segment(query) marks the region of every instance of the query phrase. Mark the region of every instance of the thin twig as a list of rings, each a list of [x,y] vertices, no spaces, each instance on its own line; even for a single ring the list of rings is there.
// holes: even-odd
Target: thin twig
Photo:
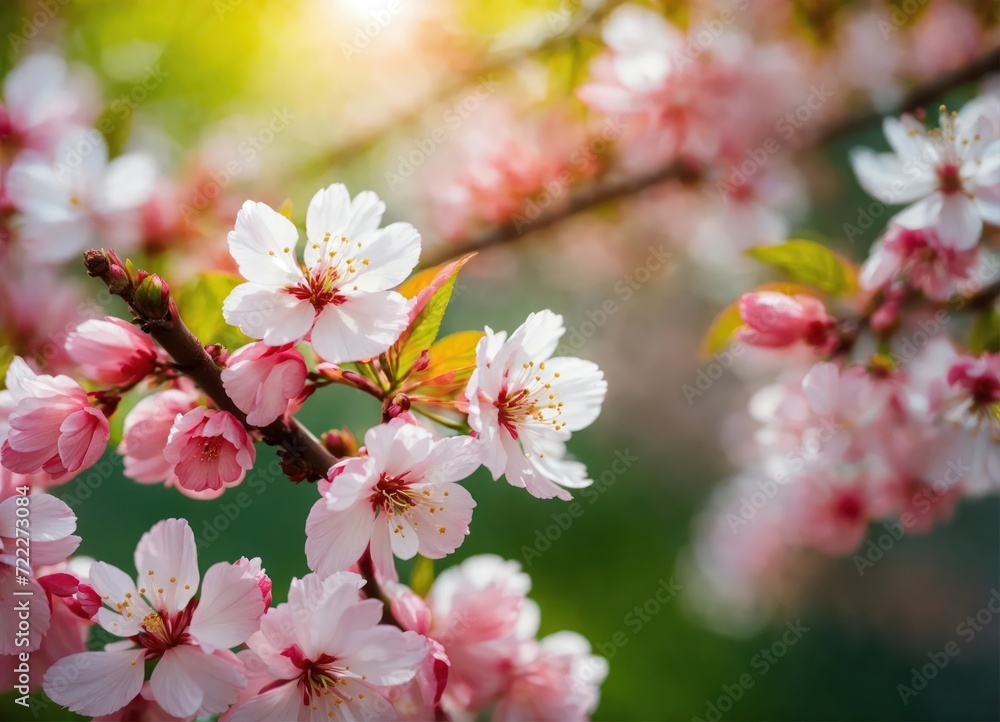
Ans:
[[[114,289],[107,255],[103,251],[91,250],[83,254],[88,275],[102,279],[113,294],[118,295],[126,302],[139,324],[170,356],[178,369],[194,381],[219,409],[230,413],[249,430],[258,432],[265,443],[279,448],[287,459],[310,480],[323,479],[337,460],[312,433],[292,417],[287,424],[280,419],[264,427],[256,427],[248,423],[246,414],[236,406],[225,390],[221,376],[221,369],[180,317],[173,300],[169,300],[169,312],[162,318],[149,318],[136,307],[134,291],[130,286],[122,290]]]
[[[443,263],[469,252],[514,241],[604,203],[628,197],[669,180],[688,182],[698,179],[705,172],[685,164],[674,162],[667,165],[639,175],[582,189],[571,196],[567,203],[542,213],[532,220],[516,218],[473,237],[464,242],[443,247],[437,254],[431,255],[423,261],[422,266],[427,267]],[[898,106],[897,112],[905,112],[930,103],[953,88],[981,78],[991,72],[1000,72],[1000,49],[996,49],[960,69],[943,75],[912,90]],[[815,135],[807,145],[822,145],[879,122],[884,115],[877,111],[865,111],[841,120]]]

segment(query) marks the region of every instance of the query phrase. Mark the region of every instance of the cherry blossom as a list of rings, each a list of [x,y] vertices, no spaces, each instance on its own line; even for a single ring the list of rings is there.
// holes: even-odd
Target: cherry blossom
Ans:
[[[920,122],[910,116],[884,119],[883,130],[893,152],[879,154],[867,149],[856,149],[850,158],[860,183],[868,193],[884,202],[896,204],[913,203],[892,219],[895,224],[911,230],[935,228],[941,244],[956,251],[966,251],[976,245],[982,232],[983,222],[1000,225],[1000,119],[1000,98],[983,96],[970,102],[959,112],[949,112],[942,105],[939,128],[928,131]]]
[[[385,206],[375,193],[366,191],[351,199],[345,186],[337,183],[316,193],[307,209],[304,266],[300,266],[295,255],[299,236],[292,222],[262,203],[246,202],[238,215],[235,230],[228,235],[229,249],[247,282],[234,289],[222,306],[226,321],[273,347],[309,339],[318,356],[332,363],[360,360],[379,355],[395,341],[408,324],[406,299],[390,289],[402,282],[415,266],[420,252],[420,236],[409,223],[395,223],[379,228]]]
[[[174,419],[166,445],[163,449],[163,459],[173,465],[173,473],[180,487],[191,492],[217,491],[240,483],[248,470],[253,467],[256,455],[253,440],[239,421],[230,412],[207,409],[199,406]]]
[[[768,348],[779,348],[802,342],[821,349],[830,345],[833,339],[831,332],[835,322],[827,313],[823,303],[814,297],[803,295],[791,296],[777,292],[763,291],[743,295],[739,301],[739,310],[745,326],[738,331],[738,338],[748,344]]]
[[[383,603],[375,599],[362,599],[358,592],[366,582],[355,573],[339,572],[325,578],[315,574],[292,580],[287,601],[272,609],[262,618],[260,629],[247,640],[248,651],[239,654],[250,676],[249,686],[225,719],[230,722],[340,718],[349,719],[393,719],[393,708],[383,691],[407,683],[416,675],[430,648],[426,639],[412,631],[405,632],[396,627],[380,624]]]
[[[66,342],[67,352],[83,374],[93,380],[112,386],[130,386],[142,380],[153,371],[160,360],[160,354],[150,338],[132,325],[120,319],[108,317],[104,319],[91,319],[79,324],[68,336]]]
[[[103,603],[94,618],[107,632],[124,639],[99,652],[85,652],[64,657],[45,674],[43,687],[51,699],[73,711],[92,716],[109,715],[125,707],[141,693],[145,676],[144,661],[159,660],[148,683],[152,700],[170,715],[184,717],[225,713],[247,681],[242,665],[229,649],[240,644],[257,631],[266,606],[259,579],[247,564],[216,563],[200,579],[194,535],[185,520],[169,519],[155,524],[141,539],[134,554],[138,574],[135,583],[119,568],[97,561],[90,568],[90,585]],[[202,594],[196,596],[200,582]]]
[[[227,392],[235,404],[246,413],[248,423],[255,426],[266,426],[285,414],[290,402],[304,391],[307,372],[306,363],[301,354],[289,344],[275,347],[262,343],[253,343],[239,349],[229,357],[226,368],[222,373],[222,379]]]
[[[50,53],[35,53],[22,60],[6,77],[3,84],[4,103],[0,107],[0,139],[20,149],[28,149],[45,153],[51,152],[62,137],[72,130],[90,125],[97,117],[99,103],[86,73],[79,70],[70,70],[63,59]]]
[[[182,416],[199,405],[199,396],[190,387],[182,386],[157,392],[140,400],[128,413],[124,420],[122,440],[117,450],[124,458],[125,475],[141,483],[163,483],[169,487],[176,487],[183,493],[201,498],[206,494],[218,495],[222,490],[193,492],[180,485],[174,472],[175,464],[165,458],[164,453],[174,421],[178,416]]]
[[[921,290],[930,300],[945,301],[956,291],[959,284],[969,278],[979,259],[979,249],[974,247],[964,251],[942,244],[938,232],[933,228],[912,230],[893,225],[875,245],[870,256],[862,268],[860,279],[861,285],[867,290],[879,290],[898,277],[902,277],[913,288]]]
[[[468,491],[455,482],[467,477],[482,463],[480,445],[471,436],[435,439],[430,431],[397,418],[389,423],[373,427],[365,436],[366,456],[342,461],[330,470],[329,481],[320,485],[321,499],[314,504],[306,525],[306,553],[309,566],[323,576],[347,569],[358,560],[369,546],[376,571],[388,579],[397,579],[392,556],[410,560],[416,553],[437,560],[453,552],[468,534],[474,501]]]
[[[522,643],[505,689],[495,708],[493,719],[499,722],[512,722],[529,719],[550,720],[587,720],[596,708],[599,700],[599,688],[607,675],[608,667],[606,660],[591,653],[590,643],[581,635],[567,630],[549,635],[538,641],[531,639]]]
[[[68,376],[36,375],[20,357],[15,357],[7,370],[6,391],[14,405],[7,421],[9,428],[0,453],[0,460],[5,468],[16,473],[27,474],[43,471],[55,478],[85,469],[96,463],[105,449],[109,436],[109,423],[103,412],[90,404],[86,392]]]
[[[21,248],[30,260],[43,263],[62,263],[89,247],[112,241],[120,247],[131,245],[138,236],[140,220],[139,209],[152,191],[157,170],[151,159],[141,154],[123,155],[109,162],[107,145],[99,132],[80,130],[62,137],[55,152],[54,161],[36,153],[26,152],[18,156],[7,175],[7,193],[20,214],[16,226]]]
[[[50,628],[54,614],[46,594],[48,572],[45,567],[61,564],[76,550],[82,540],[73,533],[76,528],[76,516],[66,503],[48,494],[25,495],[14,493],[0,502],[0,598],[4,603],[0,611],[0,620],[3,630],[0,634],[0,655],[12,655],[22,651],[32,652],[39,649]],[[16,610],[14,590],[31,591],[37,602],[33,605],[27,646],[18,643],[14,633],[18,630],[18,614]],[[23,557],[19,559],[17,538],[25,539],[25,532],[30,544],[30,568],[26,570]],[[23,524],[25,517],[17,513],[18,508],[27,508],[30,515],[30,524]],[[17,576],[27,577],[28,583],[23,585],[17,583]]]
[[[583,465],[566,458],[565,443],[573,432],[589,426],[599,414],[607,389],[603,374],[594,363],[575,358],[551,356],[565,330],[561,316],[546,310],[528,316],[527,320],[508,337],[505,332],[494,332],[489,327],[477,348],[476,370],[470,378],[466,393],[469,404],[469,423],[484,445],[484,464],[497,480],[504,473],[511,485],[525,488],[535,497],[569,499],[572,495],[561,487],[582,488],[592,484]]]

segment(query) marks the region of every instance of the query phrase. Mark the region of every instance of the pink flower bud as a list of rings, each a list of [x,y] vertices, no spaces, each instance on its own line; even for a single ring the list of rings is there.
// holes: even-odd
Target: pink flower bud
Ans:
[[[321,439],[324,446],[335,456],[339,458],[358,455],[358,443],[352,432],[346,426],[342,429],[337,429],[329,431],[323,434]]]
[[[112,386],[127,386],[138,382],[154,371],[158,360],[157,348],[150,338],[130,324],[118,318],[108,317],[104,319],[91,319],[80,324],[67,336],[66,351],[83,374],[94,381]]]
[[[746,325],[738,331],[738,338],[749,345],[767,348],[783,348],[799,342],[804,342],[811,346],[822,347],[828,344],[834,321],[826,312],[821,301],[806,295],[789,296],[778,292],[762,291],[743,295],[738,302],[740,314]]]
[[[252,438],[234,416],[227,412],[197,407],[174,420],[163,454],[164,459],[174,465],[174,473],[181,487],[193,492],[216,490],[239,484],[255,461],[255,451]]]
[[[222,373],[222,379],[227,393],[235,404],[246,413],[248,423],[255,426],[265,426],[275,421],[285,413],[290,401],[304,391],[307,369],[304,358],[291,344],[274,348],[258,341],[242,347],[228,358],[228,367]]]

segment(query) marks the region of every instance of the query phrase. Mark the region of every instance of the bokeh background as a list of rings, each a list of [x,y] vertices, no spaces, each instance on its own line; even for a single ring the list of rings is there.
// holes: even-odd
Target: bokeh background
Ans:
[[[697,356],[700,335],[724,302],[746,289],[739,271],[715,277],[673,241],[670,211],[626,227],[622,209],[611,208],[506,246],[485,251],[463,272],[443,330],[515,328],[529,311],[546,306],[564,314],[570,333],[567,349],[601,364],[611,386],[604,414],[592,427],[575,435],[570,448],[591,470],[599,490],[578,500],[583,512],[566,527],[564,503],[537,500],[480,472],[467,483],[478,501],[469,538],[446,565],[485,551],[521,561],[533,578],[532,594],[543,610],[542,633],[575,628],[611,661],[596,719],[973,720],[1000,718],[1000,620],[995,619],[915,697],[904,704],[896,687],[958,635],[955,627],[984,607],[1000,584],[1000,505],[995,498],[961,504],[952,523],[924,537],[905,537],[861,577],[851,558],[814,563],[794,580],[795,591],[769,623],[723,632],[708,625],[682,590],[685,556],[699,515],[712,491],[733,471],[725,455],[723,425],[748,394],[739,376],[729,370],[690,404],[681,387],[694,383],[705,362]],[[335,180],[382,193],[392,218],[424,219],[419,175],[395,185],[385,173],[441,120],[444,106],[397,125],[386,141],[369,143],[371,133],[477,71],[487,53],[534,42],[581,4],[508,0],[385,3],[360,0],[213,0],[122,3],[104,0],[38,3],[7,0],[0,7],[3,73],[32,45],[47,43],[97,71],[110,117],[107,134],[111,148],[152,147],[164,166],[181,175],[194,158],[205,165],[240,163],[227,191],[277,205],[290,198],[298,221],[315,189]],[[81,553],[131,569],[134,543],[156,520],[173,516],[188,518],[199,539],[201,567],[242,556],[261,556],[282,600],[291,578],[305,574],[304,519],[317,494],[309,484],[291,485],[277,471],[269,450],[260,449],[258,466],[242,485],[213,502],[194,502],[159,486],[142,486],[125,479],[115,455],[56,491],[78,513]],[[847,149],[856,144],[884,147],[877,127],[837,142],[800,169],[814,204],[792,226],[799,232],[827,239],[853,258],[862,258],[877,228],[850,244],[843,240],[842,221],[867,202],[846,166]],[[565,94],[569,113],[583,112],[550,78],[565,75],[568,88],[600,45],[585,33],[582,40],[536,54],[531,62],[498,67],[494,80],[520,88],[536,84],[540,66],[550,70],[548,96]],[[314,430],[345,426],[360,432],[378,420],[377,403],[359,393],[336,389],[312,399],[300,418]],[[248,161],[239,144],[265,127],[277,112],[293,120]],[[343,52],[380,8],[392,16],[357,54]],[[779,641],[790,623],[806,630],[771,664],[758,653]],[[198,254],[224,254],[226,227],[192,241]],[[6,697],[0,700],[0,719],[32,719]],[[54,9],[42,27],[29,20],[41,5]],[[729,691],[748,673],[753,685],[736,696]],[[40,719],[60,719],[54,706],[34,710]],[[681,20],[686,8],[678,2],[665,10]],[[27,21],[38,33],[22,46]]]

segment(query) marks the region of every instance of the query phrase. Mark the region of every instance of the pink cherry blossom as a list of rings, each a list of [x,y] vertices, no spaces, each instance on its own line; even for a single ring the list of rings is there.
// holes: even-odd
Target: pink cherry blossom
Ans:
[[[7,193],[18,211],[17,230],[21,250],[33,261],[43,263],[63,263],[89,247],[107,244],[121,248],[134,244],[138,237],[141,221],[139,208],[152,191],[156,170],[152,160],[144,155],[130,154],[108,161],[108,150],[102,135],[97,130],[81,131],[67,134],[61,139],[53,160],[36,153],[26,152],[19,155],[10,169],[7,180]]]
[[[497,722],[516,722],[522,720],[588,720],[599,702],[599,689],[607,675],[608,665],[606,659],[591,654],[590,643],[581,635],[567,630],[550,635],[538,641],[531,639],[522,643],[504,691],[495,708],[492,718]]]
[[[430,649],[428,641],[416,633],[381,624],[382,601],[360,598],[359,590],[366,582],[357,574],[341,571],[324,579],[315,573],[292,581],[287,602],[269,610],[261,621],[260,630],[247,640],[248,650],[240,655],[251,677],[247,690],[225,718],[229,722],[328,719],[392,719],[396,717],[384,690],[408,683],[416,675]]]
[[[525,488],[535,497],[569,499],[572,495],[562,487],[583,488],[592,484],[583,465],[567,459],[565,444],[573,432],[589,426],[599,414],[607,389],[603,374],[593,362],[569,357],[551,358],[565,329],[561,316],[546,310],[528,316],[527,320],[507,338],[506,333],[487,329],[477,348],[476,370],[470,378],[465,395],[469,402],[469,423],[484,445],[484,464],[497,480],[504,473],[510,485]]]
[[[130,386],[142,380],[155,369],[160,357],[156,346],[148,336],[133,325],[117,318],[107,317],[103,319],[91,319],[80,324],[67,336],[66,345],[67,351],[82,373],[90,379],[111,386]]]
[[[73,534],[76,528],[76,517],[66,503],[48,494],[23,495],[16,493],[0,502],[0,610],[0,655],[11,655],[21,651],[33,651],[39,649],[51,625],[52,613],[44,588],[36,574],[39,568],[63,563],[79,546],[81,538]],[[32,615],[27,646],[18,646],[15,633],[18,629],[18,614],[16,610],[14,591],[19,589],[32,592],[37,603],[32,605]],[[23,558],[18,562],[18,539],[29,539],[31,567],[26,569]],[[16,513],[19,508],[28,508],[30,523],[26,526],[23,522],[25,517]],[[17,584],[18,575],[28,579],[28,585]]]
[[[465,539],[475,503],[469,492],[455,482],[465,478],[481,464],[480,446],[473,438],[466,436],[435,440],[432,433],[421,427],[397,419],[370,429],[364,438],[368,456],[344,460],[330,470],[330,481],[321,485],[322,498],[313,506],[306,524],[306,553],[309,566],[323,576],[347,569],[358,560],[369,546],[376,571],[385,578],[397,580],[393,556],[408,560],[418,553],[428,558],[439,559],[453,552]]]
[[[50,53],[36,53],[25,58],[9,74],[3,83],[4,102],[0,107],[0,138],[18,148],[50,153],[62,136],[74,129],[91,125],[96,118],[101,106],[91,79],[87,73],[69,69],[63,59]]]
[[[240,663],[229,649],[240,644],[257,631],[265,608],[257,576],[245,566],[220,562],[209,568],[201,584],[201,597],[195,598],[200,581],[194,535],[185,520],[169,519],[153,526],[141,539],[134,554],[138,575],[135,583],[119,568],[97,561],[90,568],[90,584],[103,603],[95,619],[106,631],[125,640],[99,652],[85,652],[64,657],[45,674],[43,686],[50,698],[72,711],[91,716],[109,715],[125,707],[141,693],[146,660],[159,660],[148,684],[153,701],[175,718],[225,713],[247,681]]]
[[[296,398],[304,390],[307,371],[306,363],[301,353],[288,344],[281,346],[272,346],[262,343],[251,343],[239,349],[229,357],[226,368],[221,374],[227,394],[240,409],[246,413],[248,423],[255,426],[266,426],[286,413],[290,401]]]
[[[175,487],[184,494],[198,499],[213,498],[222,493],[223,489],[208,489],[198,492],[192,491],[181,485],[174,470],[176,463],[166,460],[164,453],[175,419],[199,406],[200,397],[190,385],[182,385],[178,387],[157,392],[140,400],[129,412],[123,424],[123,436],[117,450],[124,458],[125,475],[141,483],[163,483],[168,487]]]
[[[82,470],[95,464],[105,449],[109,436],[109,422],[102,411],[90,405],[86,392],[74,381],[66,376],[36,375],[21,358],[15,357],[7,371],[6,384],[15,405],[7,420],[9,430],[0,452],[0,460],[5,468],[16,473],[29,474],[41,471],[56,477]]]
[[[739,310],[745,326],[738,331],[738,339],[751,345],[769,348],[781,348],[800,342],[822,349],[829,346],[832,339],[831,332],[835,322],[827,313],[822,302],[813,297],[805,295],[790,296],[785,294],[768,291],[743,294],[739,301]]]
[[[807,475],[794,482],[792,508],[797,512],[793,518],[794,528],[803,543],[833,555],[848,553],[857,547],[866,536],[869,522],[888,512],[888,506],[880,495],[876,480],[863,473],[850,473],[845,476],[823,472],[812,475]]]
[[[898,204],[913,203],[892,219],[896,225],[913,230],[935,228],[942,246],[959,251],[967,251],[978,243],[985,222],[1000,225],[1000,99],[985,95],[970,102],[958,113],[950,113],[942,107],[939,130],[930,132],[917,120],[909,116],[885,119],[883,129],[893,152],[878,154],[866,148],[855,149],[850,159],[860,183],[869,194],[887,203]]]
[[[450,710],[480,711],[493,701],[503,688],[507,672],[515,659],[520,645],[516,630],[524,617],[536,614],[537,610],[526,597],[532,583],[517,562],[504,560],[496,555],[477,555],[438,574],[426,600],[431,619],[426,635],[442,645],[451,663],[443,704]]]
[[[166,445],[163,449],[163,459],[173,465],[173,472],[180,487],[190,492],[217,491],[240,483],[248,470],[252,468],[255,460],[255,451],[253,439],[239,421],[229,412],[207,409],[199,406],[174,419]]]
[[[942,244],[935,228],[912,230],[893,225],[874,247],[871,254],[862,268],[860,278],[861,286],[867,290],[877,290],[883,288],[895,278],[902,276],[911,287],[921,290],[930,300],[945,301],[956,291],[959,283],[969,278],[979,259],[979,250],[975,247],[962,251]]]
[[[224,303],[223,312],[227,322],[271,346],[293,344],[308,338],[317,354],[326,361],[336,363],[365,359],[379,355],[395,342],[407,324],[407,300],[390,289],[402,282],[417,263],[420,251],[420,236],[408,222],[379,227],[386,206],[374,192],[366,191],[351,199],[345,186],[336,183],[317,193],[310,202],[306,220],[305,266],[300,266],[296,256],[298,233],[291,221],[262,203],[246,202],[238,214],[235,230],[228,235],[229,250],[247,282],[234,289]]]

